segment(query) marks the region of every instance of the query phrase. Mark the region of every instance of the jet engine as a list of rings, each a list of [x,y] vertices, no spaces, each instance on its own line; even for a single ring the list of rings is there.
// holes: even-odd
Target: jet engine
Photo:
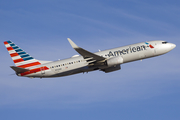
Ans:
[[[113,57],[107,60],[106,63],[108,67],[115,66],[123,63],[123,58],[120,56],[115,56],[117,57]]]
[[[112,66],[105,69],[101,69],[101,71],[104,71],[106,73],[113,72],[114,71],[122,69],[121,68],[121,66],[119,65],[115,65],[117,66]]]

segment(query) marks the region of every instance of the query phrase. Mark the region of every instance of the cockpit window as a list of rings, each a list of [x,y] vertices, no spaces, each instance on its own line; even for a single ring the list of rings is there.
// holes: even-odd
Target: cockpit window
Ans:
[[[169,42],[167,42],[162,42],[162,44],[165,44]]]

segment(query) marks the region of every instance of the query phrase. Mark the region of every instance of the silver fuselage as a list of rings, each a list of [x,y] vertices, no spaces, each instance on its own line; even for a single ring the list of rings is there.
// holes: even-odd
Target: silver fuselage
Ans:
[[[120,56],[123,58],[123,62],[122,64],[139,60],[157,56],[164,54],[170,51],[176,47],[176,45],[171,43],[161,44],[165,41],[161,41],[160,40],[156,41],[149,41],[147,42],[153,46],[153,48],[152,48],[145,44],[145,42],[134,44],[116,48],[106,50],[97,52],[93,54],[95,54],[104,57],[107,59],[109,59],[116,56]],[[39,66],[46,66],[50,69],[46,70],[43,70],[43,69],[39,72],[26,75],[24,76],[27,77],[38,77],[42,78],[49,77],[58,77],[70,75],[79,73],[93,71],[103,67],[102,65],[100,66],[96,65],[92,66],[89,66],[88,61],[83,58],[83,56],[77,56],[57,61],[46,63]]]

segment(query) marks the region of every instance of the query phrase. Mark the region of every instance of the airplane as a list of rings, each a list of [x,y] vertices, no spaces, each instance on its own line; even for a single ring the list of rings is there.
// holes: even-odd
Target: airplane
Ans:
[[[116,71],[121,69],[121,64],[149,58],[152,57],[158,56],[166,53],[170,51],[176,47],[176,45],[175,44],[160,40],[143,42],[135,44],[133,44],[121,47],[110,49],[93,53],[86,50],[82,48],[77,46],[70,38],[67,38],[70,44],[80,55],[75,55],[70,58],[61,60],[53,61],[44,61],[35,59],[11,41],[5,41],[4,43],[12,59],[15,64],[15,66],[10,66],[15,72],[17,76],[27,77],[32,78],[44,78],[59,77],[71,75],[79,73],[83,73],[98,70],[102,71],[106,73]]]

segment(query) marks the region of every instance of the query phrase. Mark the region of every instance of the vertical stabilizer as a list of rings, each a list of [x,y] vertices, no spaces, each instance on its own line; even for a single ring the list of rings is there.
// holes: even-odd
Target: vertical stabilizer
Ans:
[[[27,53],[12,42],[10,41],[5,41],[4,43],[13,61],[17,67],[22,68],[29,68],[37,65],[41,65],[41,63],[37,60],[35,59]]]

